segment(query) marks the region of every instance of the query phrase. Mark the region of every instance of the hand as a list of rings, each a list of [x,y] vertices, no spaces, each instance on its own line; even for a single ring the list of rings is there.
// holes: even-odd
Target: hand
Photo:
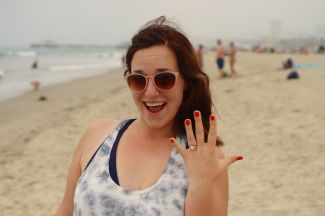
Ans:
[[[190,118],[185,120],[185,126],[189,148],[190,149],[185,149],[181,144],[177,143],[176,138],[170,138],[169,140],[174,146],[181,155],[184,161],[185,165],[186,173],[187,173],[190,185],[213,184],[226,169],[234,162],[238,160],[242,160],[244,158],[239,155],[228,156],[222,159],[218,158],[217,153],[216,141],[217,137],[217,125],[215,116],[213,115],[210,116],[210,128],[207,143],[205,143],[204,138],[204,131],[200,112],[195,110],[194,114],[195,124],[195,129],[196,139],[192,129]]]

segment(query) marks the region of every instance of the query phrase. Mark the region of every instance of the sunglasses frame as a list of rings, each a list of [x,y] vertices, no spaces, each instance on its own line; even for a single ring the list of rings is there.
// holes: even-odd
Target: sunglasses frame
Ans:
[[[140,93],[146,90],[147,87],[149,82],[149,79],[152,79],[154,85],[156,89],[158,89],[160,91],[168,91],[172,90],[175,86],[177,81],[177,78],[179,74],[179,72],[165,71],[161,71],[163,72],[159,72],[153,75],[146,75],[139,73],[130,73],[125,75],[124,77],[128,84],[128,78],[133,75],[138,75],[144,77],[146,81],[145,87],[141,91],[137,91],[131,88],[129,84],[128,85],[131,90],[135,92]],[[160,74],[164,74],[165,73],[170,73],[174,75],[175,77],[175,82],[172,88],[165,90],[160,88],[156,85],[154,77]]]

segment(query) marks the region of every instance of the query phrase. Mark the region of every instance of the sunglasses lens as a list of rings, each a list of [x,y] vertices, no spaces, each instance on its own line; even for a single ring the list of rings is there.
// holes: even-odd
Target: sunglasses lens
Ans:
[[[167,72],[165,73],[161,73],[157,74],[154,78],[154,81],[157,87],[162,90],[168,90],[174,87],[176,81],[176,77],[175,74]]]
[[[146,87],[146,78],[144,76],[136,74],[132,74],[134,75],[130,75],[127,79],[128,84],[129,86],[132,90],[140,92],[141,91]]]

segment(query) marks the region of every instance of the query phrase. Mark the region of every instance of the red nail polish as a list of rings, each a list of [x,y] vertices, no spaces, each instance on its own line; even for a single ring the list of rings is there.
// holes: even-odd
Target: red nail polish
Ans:
[[[169,142],[172,143],[174,143],[174,139],[173,138],[169,138]]]
[[[190,125],[190,121],[191,120],[187,119],[186,118],[185,123],[188,127]]]
[[[243,156],[239,156],[238,155],[237,160],[243,160]]]
[[[194,113],[195,117],[199,117],[200,113],[199,111],[195,111]]]
[[[213,115],[211,115],[210,118],[211,121],[214,121],[215,120],[215,116]]]

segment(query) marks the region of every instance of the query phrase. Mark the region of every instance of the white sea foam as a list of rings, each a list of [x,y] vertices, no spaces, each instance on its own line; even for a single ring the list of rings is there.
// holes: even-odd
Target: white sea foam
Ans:
[[[113,49],[102,50],[104,49],[102,48],[88,50],[83,47],[80,49],[43,49],[38,50],[32,49],[10,49],[0,50],[1,55],[0,62],[0,77],[2,73],[2,78],[0,84],[0,101],[23,93],[31,90],[30,82],[33,80],[38,80],[41,84],[41,88],[48,85],[65,82],[75,79],[92,76],[106,72],[110,69],[121,67],[122,65],[121,59],[124,51]],[[39,66],[36,69],[31,67],[36,60]]]
[[[38,54],[36,52],[30,51],[18,51],[14,53],[15,55],[23,57],[28,56],[35,56]]]
[[[64,70],[76,70],[85,69],[96,68],[100,68],[111,67],[112,64],[84,64],[82,65],[67,65],[53,66],[49,67],[49,70],[55,71]]]

